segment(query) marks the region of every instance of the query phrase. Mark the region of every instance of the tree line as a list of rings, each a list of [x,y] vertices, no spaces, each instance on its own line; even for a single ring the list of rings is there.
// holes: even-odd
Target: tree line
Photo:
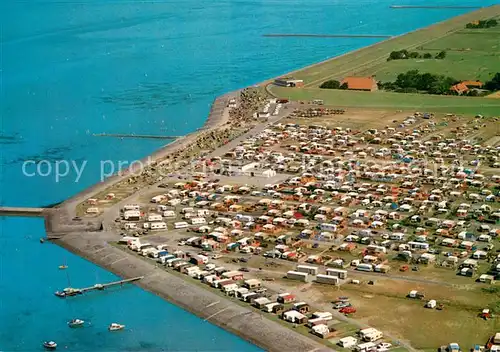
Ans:
[[[428,73],[421,73],[417,70],[411,70],[404,73],[399,74],[394,82],[378,82],[379,88],[386,90],[390,90],[398,92],[410,93],[425,92],[432,94],[446,94],[450,93],[450,87],[459,82],[457,79],[443,75],[439,75]]]
[[[418,52],[414,51],[410,52],[408,50],[404,49],[403,50],[397,51],[392,51],[389,56],[387,60],[388,61],[396,60],[413,59],[433,59],[431,58],[440,59],[444,59],[446,56],[446,51],[441,51],[434,56],[430,53],[426,53],[422,54]]]
[[[339,81],[335,80],[329,80],[324,82],[320,85],[320,88],[327,89],[340,89],[347,90],[348,88],[347,82],[342,84]]]
[[[475,22],[468,23],[466,24],[466,28],[471,29],[476,29],[489,28],[494,27],[498,25],[498,23],[496,19],[490,19],[488,20],[482,20]]]
[[[456,94],[451,89],[452,86],[461,82],[461,81],[449,76],[427,73],[421,73],[417,70],[411,70],[404,73],[399,74],[394,82],[378,82],[379,89],[407,93],[412,93],[425,92],[431,94],[443,95]],[[500,71],[493,76],[492,80],[485,82],[484,89],[490,91],[500,91]],[[471,89],[464,95],[475,96],[481,95],[478,90]]]

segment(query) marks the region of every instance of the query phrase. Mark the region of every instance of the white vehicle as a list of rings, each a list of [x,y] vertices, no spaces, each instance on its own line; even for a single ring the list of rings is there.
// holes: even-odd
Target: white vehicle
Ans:
[[[163,217],[168,218],[174,218],[176,217],[176,213],[174,211],[170,210],[165,210],[163,213]]]
[[[177,229],[187,228],[190,225],[186,222],[175,222],[174,224],[174,228]]]
[[[124,220],[129,221],[137,221],[140,219],[141,213],[139,210],[127,210],[129,211],[125,211],[123,215]]]
[[[167,224],[164,222],[154,222],[150,224],[150,229],[153,230],[158,230],[167,229]]]
[[[128,205],[124,205],[123,209],[124,211],[135,210],[137,211],[140,210],[140,206],[136,204],[126,204]]]
[[[167,210],[167,206],[163,205],[158,205],[157,209],[159,212],[163,212]]]
[[[151,252],[157,251],[157,250],[153,245],[149,244],[146,246],[142,246],[140,252],[140,253],[142,256],[146,256]]]
[[[181,211],[182,214],[193,213],[194,213],[194,209],[191,207],[186,207],[188,208],[183,208]]]
[[[135,229],[137,228],[137,224],[135,223],[126,223],[123,225],[125,230]]]
[[[162,216],[159,214],[149,214],[147,218],[148,223],[149,222],[162,221]]]
[[[191,220],[191,224],[194,225],[203,225],[207,223],[206,219],[202,217],[197,217],[199,218],[192,218]]]
[[[169,199],[168,204],[171,206],[175,206],[180,204],[181,202],[181,200],[177,198],[175,198],[170,200]]]
[[[151,199],[151,203],[159,203],[166,199],[166,196],[164,195],[160,195],[156,196]]]
[[[197,216],[200,217],[205,217],[209,215],[209,210],[207,209],[201,209],[197,211]]]
[[[377,345],[377,351],[379,352],[383,352],[389,350],[392,346],[392,344],[391,343],[383,342]]]

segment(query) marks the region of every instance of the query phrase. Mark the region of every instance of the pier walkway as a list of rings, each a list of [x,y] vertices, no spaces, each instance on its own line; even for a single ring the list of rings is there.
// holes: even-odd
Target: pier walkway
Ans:
[[[33,217],[43,217],[45,216],[46,208],[23,207],[0,207],[0,216],[10,216]]]
[[[96,284],[93,286],[81,288],[66,288],[61,292],[73,292],[79,294],[83,294],[83,293],[92,291],[97,290],[101,291],[106,289],[107,288],[120,285],[120,286],[127,283],[131,283],[140,280],[144,278],[144,276],[137,276],[139,277],[135,277],[127,279],[120,280],[103,284]],[[72,296],[68,294],[66,294],[62,295],[57,293],[56,291],[56,295],[63,297]]]

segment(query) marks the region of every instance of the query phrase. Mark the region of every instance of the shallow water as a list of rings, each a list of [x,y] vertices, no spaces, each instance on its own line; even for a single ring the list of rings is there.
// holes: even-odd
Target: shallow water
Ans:
[[[378,41],[373,38],[277,38],[261,37],[265,33],[399,34],[464,13],[468,10],[392,10],[388,7],[395,1],[297,0],[264,1],[252,0],[227,0],[208,2],[197,0],[171,1],[79,1],[51,0],[23,1],[5,0],[0,3],[0,21],[2,28],[0,110],[2,121],[0,137],[1,151],[0,204],[40,206],[60,201],[100,179],[102,165],[117,165],[118,161],[129,162],[142,157],[164,144],[163,140],[123,139],[91,136],[94,132],[180,135],[194,130],[203,124],[212,101],[218,95]],[[0,350],[37,351],[42,340],[53,339],[69,350],[128,350],[133,351],[184,350],[259,350],[256,347],[134,286],[109,293],[99,293],[67,300],[56,299],[52,292],[68,285],[67,273],[56,268],[66,262],[72,285],[80,286],[113,280],[113,275],[51,244],[40,245],[37,240],[45,233],[40,219],[0,218]],[[60,159],[83,170],[79,180],[74,168],[57,181],[53,172],[44,177],[23,175],[22,166],[26,159],[47,162],[39,171],[44,175]],[[93,326],[83,329],[68,329],[65,322],[75,316],[90,321]],[[129,330],[116,334],[106,333],[106,326],[114,321],[126,324]],[[436,2],[417,0],[397,4],[430,5]],[[466,5],[488,5],[496,2],[473,0]],[[453,0],[441,0],[440,5],[455,4]],[[30,174],[37,170],[31,165],[25,171]]]

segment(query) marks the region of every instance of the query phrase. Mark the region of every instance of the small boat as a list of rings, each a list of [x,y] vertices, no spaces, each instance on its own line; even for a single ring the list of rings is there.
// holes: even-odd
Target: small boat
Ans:
[[[43,343],[43,347],[50,350],[55,350],[57,347],[57,343],[53,341],[46,341]]]
[[[125,327],[125,325],[120,324],[116,323],[112,323],[108,328],[109,331],[114,331],[123,330]]]
[[[40,238],[39,240],[42,245],[45,241],[43,238]]]
[[[67,269],[69,267],[66,265],[60,265],[58,268],[61,270]]]
[[[81,327],[84,325],[84,321],[80,319],[73,319],[68,322],[68,326],[72,328]]]

